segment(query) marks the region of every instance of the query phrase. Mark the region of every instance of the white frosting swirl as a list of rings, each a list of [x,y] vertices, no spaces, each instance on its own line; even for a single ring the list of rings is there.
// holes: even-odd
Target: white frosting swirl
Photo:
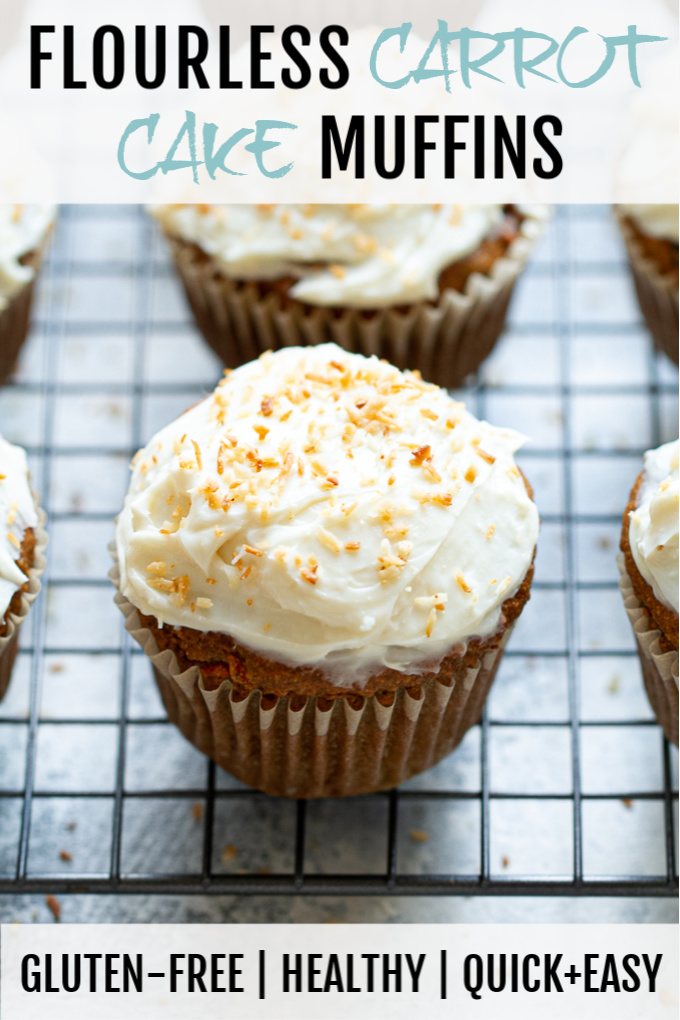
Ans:
[[[322,667],[338,683],[352,683],[387,668],[414,673],[440,661],[457,643],[493,634],[499,627],[502,602],[517,591],[531,564],[538,533],[538,516],[513,457],[524,437],[477,420],[443,390],[374,358],[367,359],[328,344],[269,353],[226,376],[213,394],[157,434],[135,458],[130,488],[116,528],[122,593],[142,612],[170,625],[228,634],[240,643],[279,662]]]
[[[37,526],[38,521],[34,503],[30,490],[26,456],[22,449],[7,442],[0,435],[0,625],[15,593],[28,579],[17,565],[24,533],[26,529]]]
[[[502,207],[495,205],[245,205],[211,205],[156,206],[152,210],[168,233],[198,245],[203,251],[216,258],[226,276],[243,280],[269,280],[292,277],[297,280],[290,292],[293,298],[312,305],[373,308],[437,298],[439,277],[443,269],[474,251],[486,237],[494,235],[504,221]]]
[[[679,208],[677,204],[662,204],[622,204],[618,207],[625,215],[629,216],[638,227],[640,231],[650,237],[672,241],[677,245],[679,238]]]
[[[0,312],[5,308],[13,296],[34,277],[33,268],[21,265],[20,259],[41,244],[55,215],[55,207],[48,205],[28,205],[0,203]]]
[[[645,454],[643,480],[637,495],[637,508],[630,515],[629,537],[632,554],[638,570],[653,590],[655,596],[662,604],[678,613],[679,599],[679,568],[678,513],[679,483],[678,464],[679,442],[675,440]]]

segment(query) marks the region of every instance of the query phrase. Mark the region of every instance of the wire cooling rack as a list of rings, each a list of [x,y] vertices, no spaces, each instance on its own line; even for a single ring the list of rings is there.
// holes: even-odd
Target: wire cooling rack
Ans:
[[[44,588],[22,632],[22,647],[9,693],[0,706],[0,893],[114,892],[307,894],[676,895],[677,752],[666,744],[645,699],[630,629],[618,595],[615,559],[620,517],[644,450],[677,436],[677,373],[651,347],[635,304],[620,244],[606,207],[560,207],[518,288],[506,336],[464,397],[475,413],[534,437],[520,457],[542,513],[542,532],[532,599],[516,629],[480,725],[471,730],[453,756],[394,792],[336,802],[295,803],[267,797],[238,784],[195,751],[165,719],[147,660],[125,634],[106,576],[113,518],[124,496],[129,457],[154,431],[214,386],[221,369],[194,331],[156,228],[137,207],[64,207],[41,282],[34,326],[14,380],[0,392],[0,433],[28,448],[34,480],[50,518],[51,546]]]

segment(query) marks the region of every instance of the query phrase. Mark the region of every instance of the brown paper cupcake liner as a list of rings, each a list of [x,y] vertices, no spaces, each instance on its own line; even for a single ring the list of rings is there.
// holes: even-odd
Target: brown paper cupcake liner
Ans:
[[[46,565],[45,552],[48,542],[48,536],[45,530],[46,516],[39,504],[37,495],[33,493],[38,516],[38,524],[35,529],[34,565],[28,570],[28,587],[22,594],[19,612],[10,612],[5,620],[6,632],[0,639],[0,700],[4,697],[10,682],[12,669],[18,649],[19,639],[19,630],[40,590],[41,578]]]
[[[488,274],[473,273],[468,279],[463,293],[447,288],[434,303],[422,302],[404,307],[370,310],[313,307],[286,298],[266,284],[236,281],[221,274],[216,262],[187,241],[168,235],[176,265],[186,296],[205,339],[227,366],[236,367],[258,357],[264,351],[289,346],[313,345],[333,341],[347,351],[384,358],[401,369],[418,369],[426,380],[453,389],[488,356],[502,331],[514,285],[541,230],[546,214],[540,209],[525,216],[519,234],[502,257],[495,261]]]
[[[182,671],[173,650],[160,650],[152,632],[143,626],[137,609],[118,591],[115,600],[125,617],[125,627],[149,657],[168,716],[191,743],[243,783],[270,794],[294,798],[335,797],[375,792],[393,787],[437,763],[457,746],[466,731],[478,721],[512,628],[508,628],[498,646],[482,655],[477,666],[450,686],[436,680],[425,681],[416,693],[400,687],[386,706],[378,696],[332,700],[315,698],[263,697],[261,691],[252,691],[244,700],[236,696],[228,679],[215,690],[206,690],[198,666]],[[109,574],[116,588],[120,582],[117,563]]]
[[[678,284],[671,275],[660,273],[653,260],[645,255],[623,213],[617,209],[616,214],[620,229],[625,242],[638,302],[647,326],[652,335],[656,348],[664,353],[677,365],[679,361],[679,345]]]
[[[664,651],[661,643],[662,633],[656,628],[641,602],[635,594],[631,580],[626,570],[624,556],[620,553],[617,558],[620,574],[619,584],[625,608],[634,632],[646,690],[656,716],[668,740],[678,746],[678,715],[679,707],[678,692],[678,651]]]
[[[44,245],[21,258],[22,264],[31,267],[34,271],[34,278],[27,283],[12,297],[7,306],[0,314],[0,384],[4,383],[14,369],[19,352],[26,338],[29,328],[35,281],[40,266]]]

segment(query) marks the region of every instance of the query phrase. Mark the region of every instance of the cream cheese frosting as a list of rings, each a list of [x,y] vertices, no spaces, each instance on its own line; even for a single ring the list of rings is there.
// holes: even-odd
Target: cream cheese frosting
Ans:
[[[618,207],[624,214],[630,217],[642,232],[650,237],[671,241],[677,245],[679,238],[679,208],[677,204],[660,204],[622,204]]]
[[[135,458],[129,491],[116,527],[121,592],[142,612],[170,625],[223,633],[262,655],[290,665],[320,667],[338,683],[353,683],[388,667],[411,674],[431,667],[460,643],[498,631],[502,602],[516,592],[530,568],[538,534],[538,515],[513,456],[524,440],[519,434],[477,420],[441,389],[373,357],[368,359],[329,344],[308,348],[284,348],[227,374],[214,393],[158,433]]]
[[[0,203],[0,312],[5,308],[14,295],[34,278],[34,269],[20,263],[20,258],[40,246],[55,216],[55,207],[50,205]]]
[[[493,236],[505,219],[501,205],[409,205],[405,204],[361,205],[157,205],[151,209],[167,233],[198,245],[203,251],[216,258],[226,276],[243,280],[269,280],[293,277],[297,281],[290,290],[291,297],[311,305],[373,308],[436,298],[441,270],[472,253],[486,237]]]
[[[28,579],[17,565],[23,536],[26,529],[38,526],[38,520],[33,498],[30,491],[29,478],[25,452],[20,448],[9,443],[0,436],[0,625],[15,593]]]
[[[679,480],[678,467],[679,441],[674,441],[646,453],[644,460],[643,480],[637,495],[638,506],[630,515],[629,537],[632,554],[637,567],[643,577],[651,587],[655,596],[662,604],[678,613],[679,599],[679,564],[678,519]]]

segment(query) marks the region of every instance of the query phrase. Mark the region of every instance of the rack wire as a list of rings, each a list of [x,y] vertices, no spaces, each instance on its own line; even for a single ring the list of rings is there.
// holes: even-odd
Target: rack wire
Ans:
[[[126,465],[131,455],[155,430],[215,385],[220,367],[195,333],[156,229],[139,207],[64,207],[42,278],[33,331],[14,380],[0,394],[0,433],[26,447],[50,523],[51,545],[43,592],[31,611],[10,692],[0,706],[0,893],[248,893],[253,894],[675,896],[678,890],[676,857],[677,751],[665,742],[645,699],[632,640],[617,591],[615,557],[620,514],[645,449],[677,436],[677,374],[651,347],[632,297],[623,252],[605,207],[560,207],[519,288],[506,337],[463,396],[475,413],[535,436],[520,458],[542,512],[542,536],[532,599],[512,639],[483,718],[448,760],[394,792],[340,802],[283,802],[243,787],[191,748],[165,718],[147,661],[124,631],[108,582],[106,545],[127,484]]]

